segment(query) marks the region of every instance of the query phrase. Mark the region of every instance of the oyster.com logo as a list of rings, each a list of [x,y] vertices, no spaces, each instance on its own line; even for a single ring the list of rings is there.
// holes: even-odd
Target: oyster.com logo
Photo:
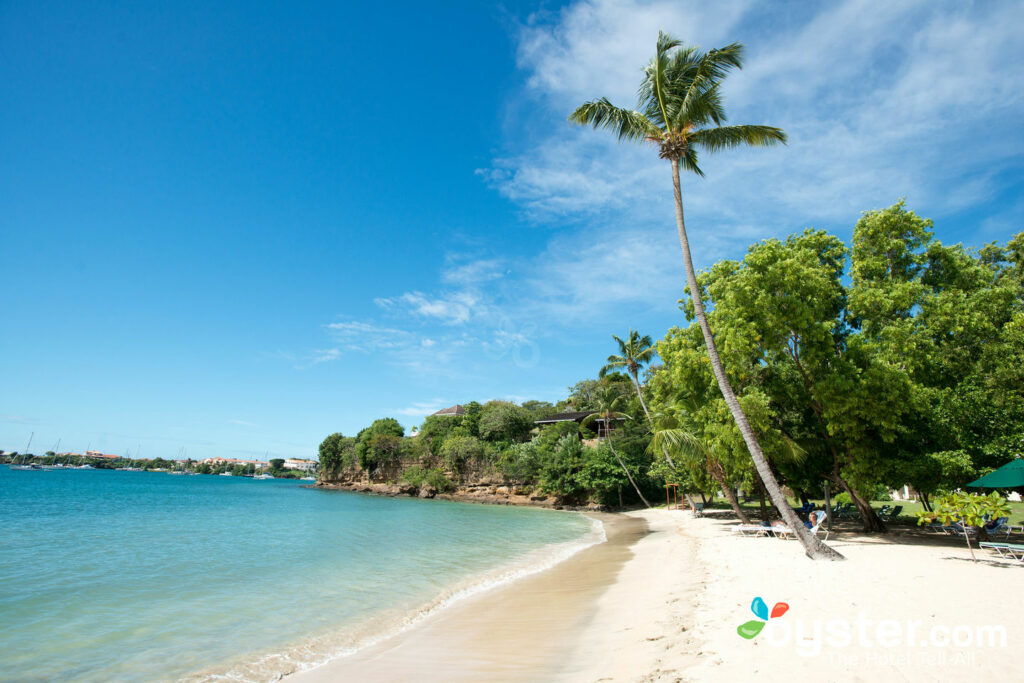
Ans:
[[[748,621],[737,627],[737,633],[742,637],[749,640],[757,636],[762,630],[768,621],[783,616],[789,609],[789,605],[783,602],[779,602],[774,605],[769,613],[767,605],[761,597],[757,597],[752,601],[751,610],[758,619]]]

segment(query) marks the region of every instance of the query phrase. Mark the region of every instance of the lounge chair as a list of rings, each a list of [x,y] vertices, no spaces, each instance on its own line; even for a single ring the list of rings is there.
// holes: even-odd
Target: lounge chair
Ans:
[[[768,529],[774,533],[776,537],[788,540],[796,538],[796,533],[790,526],[777,526]],[[817,523],[812,527],[809,530],[812,535],[817,535],[822,529],[823,523],[827,520],[827,516],[821,515],[818,519]],[[825,535],[823,540],[827,541],[830,530],[824,527]]]
[[[703,517],[704,503],[694,503],[691,509],[693,517]]]
[[[956,536],[976,538],[978,534],[978,528],[964,525],[962,521],[945,527],[946,533],[950,535]]]
[[[745,536],[767,536],[772,530],[772,528],[767,526],[751,524],[741,524],[733,526],[734,533]]]
[[[1006,538],[1009,538],[1011,527],[1008,523],[1010,519],[1007,517],[1000,517],[994,522],[992,527],[990,528],[988,524],[983,527],[987,536],[991,537],[995,537],[995,534],[1004,533]]]
[[[856,519],[859,515],[859,511],[855,507],[853,503],[848,503],[842,508],[836,516],[843,519]]]
[[[890,510],[886,510],[887,506],[883,506],[882,510],[879,512],[879,516],[886,521],[890,521],[897,518],[902,511],[904,506],[896,506]]]
[[[980,547],[989,551],[1003,558],[1010,559],[1024,563],[1024,545],[1003,543],[980,542]]]

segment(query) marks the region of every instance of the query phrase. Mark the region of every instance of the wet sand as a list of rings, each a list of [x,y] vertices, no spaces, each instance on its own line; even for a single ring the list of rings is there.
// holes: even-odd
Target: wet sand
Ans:
[[[607,541],[588,548],[552,568],[486,592],[439,612],[409,631],[361,651],[287,678],[288,683],[322,683],[340,681],[542,681],[561,676],[573,680],[590,662],[580,660],[575,654],[586,648],[582,642],[601,607],[601,598],[614,583],[633,553],[632,547],[650,532],[644,518],[621,515],[592,514],[604,523]]]

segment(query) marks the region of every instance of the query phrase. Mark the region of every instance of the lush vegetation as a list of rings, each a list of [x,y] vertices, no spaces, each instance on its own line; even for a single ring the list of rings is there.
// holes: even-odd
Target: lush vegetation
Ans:
[[[721,261],[697,276],[700,292],[715,303],[707,312],[730,383],[765,454],[772,476],[798,498],[820,498],[827,484],[831,497],[855,503],[868,530],[886,528],[870,504],[907,483],[919,492],[926,512],[934,496],[948,493],[1024,452],[1024,234],[974,250],[937,241],[930,222],[900,204],[867,213],[855,225],[851,244],[820,230],[809,230],[752,245],[742,261]],[[378,420],[352,438],[332,433],[320,446],[321,477],[327,480],[358,476],[448,491],[461,484],[484,481],[506,485],[521,493],[552,496],[565,504],[632,505],[662,498],[666,481],[678,483],[691,493],[709,496],[721,491],[743,519],[751,516],[743,498],[754,499],[765,516],[774,506],[712,371],[691,296],[679,301],[688,324],[673,328],[657,343],[633,331],[609,343],[612,354],[596,378],[579,381],[559,403],[465,403],[465,416],[429,416],[412,437],[392,418]],[[568,410],[593,412],[586,420],[537,427],[535,420]],[[616,427],[599,438],[602,419]]]

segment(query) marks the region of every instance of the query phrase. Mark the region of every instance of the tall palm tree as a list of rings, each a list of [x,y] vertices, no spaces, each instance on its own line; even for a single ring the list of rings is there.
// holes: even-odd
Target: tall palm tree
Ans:
[[[724,125],[726,118],[721,90],[721,82],[731,70],[742,66],[743,45],[736,43],[704,53],[662,32],[658,38],[655,57],[645,69],[638,95],[638,110],[618,108],[606,98],[590,101],[577,108],[568,118],[572,123],[613,130],[620,140],[651,143],[658,149],[659,157],[671,163],[675,205],[675,218],[691,297],[713,371],[722,394],[743,437],[756,469],[785,520],[794,530],[811,559],[844,559],[841,555],[808,534],[787,501],[773,474],[725,373],[704,308],[686,233],[680,179],[680,166],[698,175],[704,176],[698,164],[698,150],[710,153],[746,145],[766,147],[786,142],[786,134],[778,128],[759,125]]]
[[[613,446],[611,435],[616,421],[622,419],[631,419],[625,413],[621,412],[624,402],[622,394],[613,387],[605,387],[598,391],[596,398],[597,411],[588,416],[581,422],[581,426],[589,426],[596,422],[603,423],[604,435],[612,453],[620,465],[640,498],[648,508],[652,507],[640,490],[627,467]],[[599,424],[598,429],[599,440],[601,435],[601,428]]]
[[[609,371],[624,369],[632,380],[645,415],[650,423],[651,416],[644,400],[638,378],[639,369],[651,361],[655,355],[655,351],[651,337],[647,335],[641,337],[638,331],[630,329],[627,342],[615,335],[611,335],[619,347],[619,354],[610,355],[607,359],[606,364],[599,372],[599,377],[603,379]]]

